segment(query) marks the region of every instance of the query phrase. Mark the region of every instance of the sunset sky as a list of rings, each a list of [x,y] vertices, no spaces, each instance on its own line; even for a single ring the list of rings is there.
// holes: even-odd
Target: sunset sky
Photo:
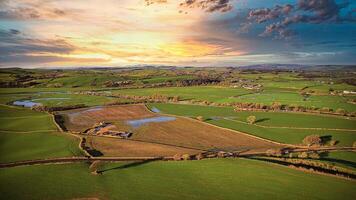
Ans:
[[[322,64],[356,64],[356,0],[334,0],[0,0],[0,67],[49,67],[126,66],[141,64],[188,66],[233,66],[269,63]]]

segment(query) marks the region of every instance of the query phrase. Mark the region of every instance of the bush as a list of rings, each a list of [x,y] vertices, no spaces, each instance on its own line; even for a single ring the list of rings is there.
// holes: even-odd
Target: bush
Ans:
[[[356,141],[353,142],[353,147],[356,147]]]
[[[190,160],[191,158],[192,157],[188,154],[184,154],[180,157],[184,160]]]
[[[329,143],[330,146],[334,146],[339,142],[335,140],[331,140]]]
[[[315,145],[319,146],[320,144],[321,146],[322,140],[319,135],[308,135],[310,136],[306,136],[303,140],[303,144],[308,145],[306,146],[311,146]]]
[[[205,157],[202,153],[198,153],[200,154],[195,155],[195,159],[197,160],[201,160],[205,158]]]
[[[337,114],[345,115],[346,113],[347,112],[343,109],[340,108],[335,111]]]
[[[204,118],[201,116],[197,116],[196,119],[200,121],[204,121]]]
[[[182,160],[182,156],[180,154],[176,154],[173,156],[173,160],[178,161]]]
[[[267,156],[273,156],[278,157],[282,156],[283,152],[282,154],[282,149],[268,149],[266,152]]]
[[[302,152],[298,154],[298,158],[308,158],[308,153],[306,152]]]
[[[256,117],[254,116],[248,116],[250,117],[246,117],[248,118],[246,119],[249,124],[254,124],[256,121]]]
[[[309,153],[308,157],[314,159],[319,159],[320,157],[320,155],[316,152],[311,152],[313,153]]]

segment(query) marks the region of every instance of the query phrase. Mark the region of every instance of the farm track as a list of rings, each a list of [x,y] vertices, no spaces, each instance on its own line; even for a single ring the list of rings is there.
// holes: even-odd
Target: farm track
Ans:
[[[223,119],[240,123],[244,124],[251,125],[263,128],[271,128],[288,129],[305,130],[318,130],[335,131],[343,131],[352,132],[356,132],[356,130],[352,129],[348,129],[330,128],[312,128],[296,127],[278,126],[269,126],[254,124],[249,124],[249,123],[237,120],[235,120],[227,118],[223,118]]]
[[[111,162],[134,161],[149,161],[147,160],[156,161],[166,161],[173,160],[173,157],[169,156],[167,157],[68,157],[58,158],[44,159],[30,160],[20,161],[5,163],[0,163],[0,168],[7,168],[21,166],[35,165],[56,164],[72,163],[81,162],[85,162],[102,161]],[[289,152],[298,152],[319,151],[356,151],[356,148],[352,147],[317,147],[319,148],[313,147],[315,148],[293,149]],[[242,152],[237,155],[240,157],[259,156],[266,155],[266,152],[256,152],[252,153],[246,152]]]

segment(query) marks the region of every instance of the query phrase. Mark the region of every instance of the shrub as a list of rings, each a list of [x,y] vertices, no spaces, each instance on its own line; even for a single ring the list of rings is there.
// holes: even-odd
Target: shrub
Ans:
[[[346,113],[347,112],[343,109],[340,108],[336,110],[337,115],[338,114],[345,115]]]
[[[182,160],[182,156],[180,154],[176,154],[173,156],[173,160],[178,161]]]
[[[184,160],[190,160],[191,158],[192,157],[188,154],[184,154],[180,157]]]
[[[196,119],[200,121],[204,121],[204,118],[201,116],[197,116]]]
[[[353,142],[353,147],[356,147],[356,141]]]
[[[321,145],[322,141],[322,140],[319,135],[308,135],[310,136],[306,136],[303,140],[303,144],[310,146],[317,145]]]
[[[339,142],[335,140],[331,140],[329,143],[330,146],[334,146]]]
[[[250,117],[246,117],[248,118],[246,119],[249,124],[254,124],[256,121],[256,117],[254,116],[248,116]]]
[[[306,152],[302,152],[298,154],[298,158],[308,158],[308,153]]]
[[[266,152],[267,156],[274,156],[279,157],[283,155],[281,154],[283,154],[281,149],[268,149]]]
[[[200,154],[195,155],[195,159],[197,160],[201,160],[205,158],[203,154],[202,153],[198,153]]]
[[[309,153],[308,157],[314,159],[319,159],[320,157],[320,155],[316,152],[311,152],[313,153]]]
[[[219,158],[223,158],[226,157],[226,152],[222,151],[219,151],[217,154],[218,159]]]

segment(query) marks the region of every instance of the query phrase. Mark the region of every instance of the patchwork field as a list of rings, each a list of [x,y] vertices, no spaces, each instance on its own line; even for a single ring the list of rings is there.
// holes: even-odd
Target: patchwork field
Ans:
[[[192,117],[203,116],[206,120],[206,122],[223,127],[247,133],[280,142],[295,144],[300,144],[304,137],[308,135],[315,134],[331,137],[330,139],[340,142],[336,145],[347,146],[351,146],[354,141],[356,141],[356,120],[352,118],[339,117],[293,113],[263,112],[250,112],[246,111],[236,112],[230,107],[218,107],[189,105],[167,104],[150,104],[149,108],[156,108],[163,113],[173,114],[183,116]],[[251,115],[256,116],[256,124],[249,124],[246,122],[246,118]]]
[[[356,142],[356,118],[349,112],[356,111],[356,103],[354,69],[338,68],[334,71],[330,65],[319,71],[298,70],[253,70],[230,67],[226,68],[156,67],[147,67],[88,69],[0,69],[0,199],[59,199],[83,200],[130,199],[205,199],[210,200],[261,199],[291,199],[350,200],[356,199],[355,171],[356,167],[356,152],[350,148]],[[233,107],[200,106],[209,102],[218,103],[243,102],[270,105],[274,102],[320,108],[327,107],[335,110],[341,108],[347,111],[349,117],[307,113],[234,111]],[[319,134],[325,145],[316,152],[314,147],[308,152],[290,151],[282,155],[278,153],[267,155],[228,154],[232,151],[247,153],[264,153],[268,150],[301,144],[305,136]],[[196,160],[192,157],[186,161],[160,161],[160,157],[188,158],[183,154],[196,155],[204,151],[228,151],[226,158],[210,158],[204,154],[203,160]],[[66,111],[54,112],[45,108],[33,110],[13,105],[13,101],[36,103]],[[86,108],[67,110],[69,105],[85,104]],[[133,104],[143,99],[166,103]],[[56,121],[66,129],[62,133],[56,126],[52,114],[56,115]],[[62,163],[54,162],[51,158],[65,158],[68,162]],[[248,116],[256,116],[254,123],[247,122]],[[121,162],[128,157],[142,161]],[[128,105],[107,106],[115,102]],[[41,160],[32,165],[27,160]],[[14,167],[9,163],[19,161],[18,166]],[[92,152],[92,158],[82,149]],[[281,161],[289,159],[290,163],[277,163]],[[220,152],[211,155],[222,157]],[[264,161],[258,158],[269,158]],[[158,157],[152,159],[142,157]]]

